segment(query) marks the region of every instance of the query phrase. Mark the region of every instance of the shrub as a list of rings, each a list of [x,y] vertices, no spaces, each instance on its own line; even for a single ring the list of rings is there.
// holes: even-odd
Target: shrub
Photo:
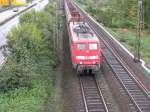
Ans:
[[[19,26],[12,29],[11,33],[7,36],[8,42],[7,41],[8,45],[8,49],[10,52],[10,54],[13,60],[19,63],[23,62],[28,63],[28,60],[32,61],[31,60],[35,61],[42,52],[44,43],[43,42],[42,36],[41,35],[41,31],[37,29],[36,25],[34,24],[30,24],[26,23],[28,24],[23,24]]]
[[[41,32],[42,37],[44,42],[48,44],[44,44],[47,45],[48,45],[51,50],[54,48],[52,48],[53,46],[53,38],[52,36],[54,32],[53,33],[53,29],[56,29],[53,27],[57,27],[55,26],[54,25],[55,21],[56,21],[53,15],[54,15],[54,11],[50,11],[54,8],[51,9],[52,5],[51,8],[48,4],[48,6],[46,6],[45,10],[40,12],[36,12],[33,10],[30,12],[23,14],[20,18],[20,23],[23,24],[30,23],[28,24],[32,23],[30,24],[35,24],[37,27]],[[51,42],[51,43],[49,42],[50,40]],[[52,19],[49,19],[50,18]]]
[[[21,87],[30,89],[31,88],[31,84],[30,80],[29,75],[26,74],[30,74],[30,71],[26,69],[28,67],[24,67],[24,66],[20,64],[16,64],[12,62],[8,61],[6,65],[4,66],[3,70],[0,71],[0,78],[1,76],[0,83],[0,92],[6,92],[8,91],[17,89]]]
[[[31,76],[34,67],[33,64],[37,61],[39,57],[42,53],[44,44],[41,36],[41,32],[37,29],[36,25],[32,24],[23,24],[19,26],[12,29],[11,33],[7,36],[8,41],[8,45],[7,46],[9,51],[7,55],[8,58],[7,63],[4,67],[0,73],[0,76],[3,77],[0,81],[0,90],[5,92],[16,89],[20,87],[25,87],[30,88],[31,86],[30,79],[29,81],[29,76]]]
[[[43,11],[37,12],[33,10],[24,14],[20,17],[20,25],[17,25],[19,26],[13,28],[7,37],[8,41],[7,42],[7,47],[8,51],[4,52],[8,58],[7,63],[4,67],[0,72],[0,76],[2,77],[0,81],[0,91],[6,92],[10,90],[14,90],[23,87],[31,88],[32,86],[32,78],[37,75],[41,75],[42,77],[46,74],[50,74],[51,70],[51,69],[55,68],[58,63],[58,59],[55,53],[54,54],[53,41],[54,41],[52,36],[54,32],[53,33],[53,28],[55,23],[54,8],[51,4],[47,5]],[[55,27],[57,27],[56,24]]]

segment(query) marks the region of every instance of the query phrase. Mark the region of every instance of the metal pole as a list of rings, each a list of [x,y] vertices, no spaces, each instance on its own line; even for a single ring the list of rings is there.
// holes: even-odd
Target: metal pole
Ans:
[[[138,8],[137,15],[137,28],[136,35],[135,48],[134,61],[136,62],[140,62],[141,54],[140,54],[141,40],[141,34],[143,23],[143,0],[138,0],[137,3],[138,1],[137,5],[138,3],[137,8]]]

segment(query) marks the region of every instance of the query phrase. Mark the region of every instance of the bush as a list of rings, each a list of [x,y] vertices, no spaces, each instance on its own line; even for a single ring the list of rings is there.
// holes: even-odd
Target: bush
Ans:
[[[0,90],[4,92],[6,92],[10,90],[14,90],[18,88],[23,87],[31,88],[31,84],[30,80],[29,80],[34,68],[34,63],[36,63],[39,57],[42,53],[44,48],[43,46],[44,46],[43,40],[41,35],[40,30],[37,29],[36,25],[26,23],[28,24],[23,24],[19,26],[12,29],[11,33],[7,36],[8,42],[8,51],[7,56],[8,58],[7,63],[2,70],[1,72],[0,70],[0,76],[3,77],[0,81]]]
[[[90,12],[93,17],[99,22],[104,24],[105,26],[110,27],[119,28],[117,27],[126,28],[135,28],[136,24],[136,14],[135,1],[136,0],[132,1],[132,3],[128,6],[132,9],[128,10],[127,7],[123,7],[127,5],[123,3],[125,2],[120,2],[120,4],[119,6],[116,0],[108,1],[107,0],[101,1],[96,1],[84,0],[84,2],[80,0],[78,0],[78,3],[85,6],[84,8],[89,12]],[[135,4],[133,5],[130,7],[131,4]],[[95,4],[96,3],[98,4]]]
[[[35,12],[33,9],[31,12],[23,14],[20,18],[20,23],[23,24],[29,23],[30,24],[35,24],[37,27],[41,32],[42,37],[44,42],[45,42],[45,45],[49,45],[48,46],[52,51],[53,47],[53,38],[52,36],[54,32],[53,33],[53,29],[56,29],[53,27],[57,27],[53,25],[55,22],[56,21],[53,15],[54,15],[54,11],[51,10],[54,8],[51,9],[52,6],[48,6],[50,5],[46,6],[44,11],[39,12]],[[50,18],[52,19],[49,19]]]
[[[5,92],[5,95],[4,93],[0,93],[0,110],[3,112],[24,112],[22,111],[31,112],[41,112],[43,109],[43,102],[44,104],[46,98],[53,92],[52,87],[53,73],[54,69],[58,63],[58,59],[55,52],[54,53],[53,43],[54,41],[52,35],[54,35],[53,28],[56,21],[54,14],[55,16],[55,11],[54,7],[50,4],[48,5],[47,5],[43,11],[36,12],[34,11],[28,12],[22,15],[20,19],[21,25],[12,29],[7,38],[8,40],[8,45],[4,46],[9,50],[5,52],[5,53],[7,57],[7,63],[5,64],[0,72],[0,92]],[[57,27],[56,24],[55,27]],[[50,1],[53,2],[52,0]]]
[[[16,64],[11,62],[7,62],[7,63],[4,67],[2,71],[0,73],[0,78],[1,76],[0,83],[0,92],[6,92],[8,91],[17,89],[21,87],[30,89],[31,88],[31,84],[30,80],[29,75],[25,74],[27,73],[30,74],[29,70],[28,72],[26,68],[26,67],[23,66],[19,64],[19,65]]]
[[[53,41],[54,41],[52,36],[54,32],[53,31],[53,27],[55,23],[54,8],[52,5],[47,5],[43,11],[37,12],[33,10],[22,15],[19,20],[20,20],[20,25],[12,29],[7,38],[8,39],[7,46],[8,51],[6,52],[5,53],[8,59],[6,64],[0,73],[1,78],[0,83],[0,90],[4,92],[17,89],[21,87],[30,88],[32,87],[32,80],[33,76],[39,75],[50,74],[51,70],[51,69],[55,68],[58,63],[58,59],[55,53],[54,54]]]
[[[39,55],[41,54],[44,47],[44,43],[42,38],[40,30],[38,29],[37,28],[35,24],[30,24],[26,23],[28,24],[23,24],[19,26],[12,29],[11,33],[7,36],[8,42],[7,41],[8,45],[8,49],[10,52],[9,56],[10,54],[12,58],[12,60],[13,60],[18,63],[20,63],[22,62],[27,64],[31,62],[28,61],[36,61]]]

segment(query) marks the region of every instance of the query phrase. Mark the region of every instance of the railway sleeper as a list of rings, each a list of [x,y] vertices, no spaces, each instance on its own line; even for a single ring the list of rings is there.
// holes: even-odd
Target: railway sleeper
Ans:
[[[129,90],[129,92],[141,92],[141,90]]]
[[[135,101],[139,104],[144,104],[142,103],[150,105],[150,101],[138,100],[140,101]]]
[[[86,88],[83,90],[88,91],[95,91],[97,89],[95,88]]]
[[[129,90],[134,90],[132,89],[136,90],[140,90],[137,85],[125,85],[125,87]]]
[[[105,112],[105,110],[103,109],[89,109],[89,112]]]
[[[97,96],[88,96],[85,98],[92,99],[99,99],[101,97]]]
[[[141,96],[145,97],[145,95],[141,92],[133,92],[133,91],[129,93],[132,95],[136,95],[141,97]]]
[[[133,83],[133,80],[131,79],[121,79],[123,82],[128,81],[132,81]]]
[[[88,105],[88,108],[103,108],[104,107],[103,104],[93,104],[95,105],[91,104],[93,105]]]
[[[124,72],[124,69],[120,68],[122,67],[118,68],[112,67],[113,69],[116,73],[120,72]]]
[[[84,87],[84,89],[96,89],[96,87]]]
[[[97,91],[86,91],[84,92],[86,95],[87,96],[91,95],[89,94],[93,95],[97,95],[98,94]]]
[[[103,103],[95,102],[88,102],[88,105],[97,105],[98,103],[98,105]]]
[[[142,107],[144,106],[140,107],[142,111],[143,109],[143,112],[150,112],[150,107],[146,106],[148,107],[144,107]]]
[[[135,82],[126,80],[125,82],[124,80],[124,84],[127,85],[136,85],[136,83]]]
[[[137,104],[141,107],[148,108],[150,109],[150,104],[142,103],[144,104]]]
[[[148,99],[144,97],[141,97],[131,96],[135,98],[134,99],[136,102],[139,101],[143,100],[148,101]]]
[[[119,76],[126,76],[127,78],[127,72],[123,71],[117,71],[119,72],[113,71]],[[113,68],[113,70],[114,70],[114,69]],[[128,77],[129,77],[129,76],[128,75]]]
[[[99,99],[86,99],[88,104],[88,102],[101,102],[101,100]]]

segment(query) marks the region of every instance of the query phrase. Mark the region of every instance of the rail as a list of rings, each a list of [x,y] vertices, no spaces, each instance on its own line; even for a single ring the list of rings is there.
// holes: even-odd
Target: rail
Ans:
[[[80,85],[83,98],[84,105],[85,107],[85,111],[88,112],[109,112],[107,106],[107,105],[104,98],[102,93],[94,76],[79,76]]]

